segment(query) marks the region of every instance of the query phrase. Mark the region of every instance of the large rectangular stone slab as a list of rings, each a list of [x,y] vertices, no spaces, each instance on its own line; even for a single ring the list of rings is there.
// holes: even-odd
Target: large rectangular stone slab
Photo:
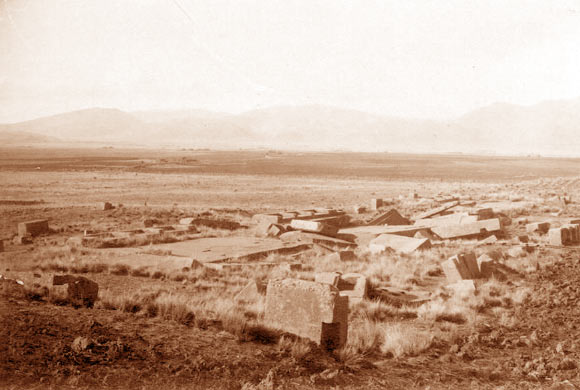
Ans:
[[[550,228],[550,223],[548,222],[535,222],[526,225],[526,231],[530,233],[537,232],[543,233],[547,233]]]
[[[346,343],[348,330],[348,297],[341,296],[337,288],[329,284],[320,283],[295,279],[285,279],[281,280],[270,280],[267,287],[265,311],[265,320],[266,324],[311,340],[325,348],[332,349],[338,348]]]
[[[310,248],[311,244],[294,242],[286,243],[274,238],[260,238],[248,236],[233,236],[229,237],[219,237],[203,238],[167,244],[163,244],[155,245],[153,248],[170,251],[175,256],[191,258],[203,263],[212,262],[237,261],[245,260],[250,261],[266,257],[271,254],[277,253],[282,254],[289,254],[298,253]]]
[[[500,220],[496,218],[497,219],[491,219],[479,221],[468,224],[464,224],[448,225],[432,227],[431,230],[436,234],[443,239],[463,238],[467,237],[484,236],[501,230],[501,225]]]
[[[26,236],[28,235],[33,236],[37,236],[43,234],[50,233],[48,222],[48,220],[36,220],[30,221],[22,222],[18,224],[18,236]]]
[[[338,232],[338,227],[321,222],[313,221],[311,220],[293,219],[290,226],[294,229],[309,232],[316,233],[329,236],[335,236]]]
[[[411,253],[417,250],[427,249],[431,247],[430,239],[425,238],[421,239],[402,236],[391,234],[382,234],[370,242],[369,247],[369,252],[376,254],[383,252],[389,248],[401,253]]]
[[[467,213],[456,213],[443,216],[431,218],[421,219],[415,221],[414,225],[427,227],[444,226],[462,224],[468,224],[473,223],[478,221],[478,215],[470,215]]]

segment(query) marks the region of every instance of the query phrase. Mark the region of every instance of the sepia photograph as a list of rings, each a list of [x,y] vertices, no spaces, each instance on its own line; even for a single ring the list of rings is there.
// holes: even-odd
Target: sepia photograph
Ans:
[[[580,0],[0,0],[0,390],[156,389],[307,390],[580,389]]]

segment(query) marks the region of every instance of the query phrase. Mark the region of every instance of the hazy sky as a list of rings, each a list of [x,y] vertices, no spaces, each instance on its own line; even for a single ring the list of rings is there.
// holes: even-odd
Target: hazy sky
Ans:
[[[198,108],[219,111],[236,112],[282,104],[322,104],[353,108],[381,114],[428,118],[448,118],[496,101],[529,104],[548,99],[580,97],[580,1],[485,0],[387,1],[197,0],[0,0],[0,122],[16,121],[86,107],[115,107],[128,110],[145,109]]]

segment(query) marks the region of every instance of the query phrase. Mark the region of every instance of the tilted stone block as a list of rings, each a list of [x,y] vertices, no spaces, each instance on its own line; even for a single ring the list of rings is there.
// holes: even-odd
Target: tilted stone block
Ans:
[[[550,228],[550,223],[546,222],[534,222],[536,223],[531,223],[526,225],[526,231],[530,233],[534,232],[547,233]]]
[[[325,283],[337,287],[341,276],[341,272],[320,272],[322,273],[317,273],[315,276],[315,282],[320,283]]]
[[[53,285],[59,285],[68,284],[67,292],[69,301],[74,304],[80,304],[88,307],[92,307],[94,303],[98,298],[98,291],[99,287],[97,283],[84,277],[69,275],[53,275]]]
[[[328,349],[335,349],[344,345],[347,339],[348,327],[348,297],[342,297],[337,288],[329,284],[319,283],[295,279],[277,279],[268,281],[265,311],[265,322],[269,325],[311,340]]]
[[[299,230],[321,234],[323,235],[334,236],[338,233],[339,228],[335,226],[329,225],[322,222],[318,222],[309,220],[293,219],[290,226],[294,229]]]

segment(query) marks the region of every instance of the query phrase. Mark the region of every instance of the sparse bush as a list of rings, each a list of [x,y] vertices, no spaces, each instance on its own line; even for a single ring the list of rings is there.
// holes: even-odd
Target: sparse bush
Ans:
[[[140,277],[149,277],[150,275],[150,274],[146,269],[145,267],[139,267],[141,268],[134,269],[130,272],[131,276]]]
[[[120,276],[124,276],[129,275],[130,268],[128,265],[124,264],[115,264],[111,270],[110,271],[111,274]]]

